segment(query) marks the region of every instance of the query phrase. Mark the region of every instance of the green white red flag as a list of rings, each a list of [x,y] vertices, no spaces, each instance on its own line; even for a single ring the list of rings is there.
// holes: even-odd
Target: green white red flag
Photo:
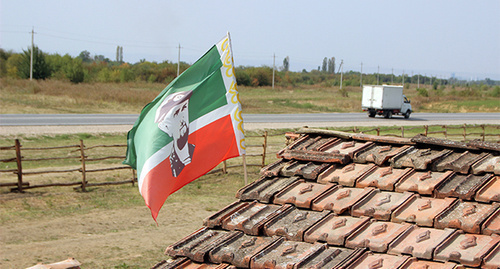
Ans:
[[[168,85],[152,102],[145,106],[127,137],[127,154],[124,162],[137,170],[139,190],[151,212],[155,221],[158,213],[168,196],[192,181],[207,173],[224,160],[245,154],[245,141],[241,108],[234,71],[229,34],[215,45],[190,67]]]

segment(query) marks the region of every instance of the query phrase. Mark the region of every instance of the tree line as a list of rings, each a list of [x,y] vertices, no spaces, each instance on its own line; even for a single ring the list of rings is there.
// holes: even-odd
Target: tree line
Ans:
[[[110,82],[116,83],[137,81],[144,82],[169,84],[177,75],[177,63],[166,61],[160,63],[143,60],[133,64],[123,61],[123,47],[117,46],[116,60],[111,60],[102,55],[96,55],[92,57],[90,52],[84,50],[77,56],[44,53],[41,49],[35,46],[33,50],[33,79],[52,79],[69,81],[75,83]],[[339,86],[341,77],[339,70],[335,70],[335,57],[324,58],[322,64],[315,70],[308,71],[304,69],[300,72],[289,71],[290,60],[288,56],[283,59],[283,65],[274,71],[275,85],[284,87],[302,85],[313,85],[320,84],[324,86]],[[366,74],[350,70],[342,73],[342,86],[361,86],[361,84],[412,84],[431,85],[435,88],[441,85],[456,84],[467,84],[471,82],[462,81],[453,78],[447,79],[418,75]],[[6,51],[0,48],[0,77],[6,77],[22,79],[30,79],[30,69],[31,47],[20,53]],[[249,86],[271,86],[273,78],[273,68],[266,66],[257,67],[245,66],[237,66],[235,72],[238,85]],[[500,85],[500,81],[495,81],[488,78],[482,81],[477,81],[471,83],[489,85]],[[180,72],[185,70],[191,65],[181,61],[179,65]]]

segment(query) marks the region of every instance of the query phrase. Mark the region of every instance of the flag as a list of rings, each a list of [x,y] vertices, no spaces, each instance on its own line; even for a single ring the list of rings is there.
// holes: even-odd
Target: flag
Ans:
[[[229,33],[190,67],[174,80],[150,103],[145,106],[127,137],[127,151],[124,163],[137,170],[139,190],[155,221],[161,208],[168,196],[192,181],[207,173],[224,160],[245,154],[245,143],[240,101],[236,84]]]

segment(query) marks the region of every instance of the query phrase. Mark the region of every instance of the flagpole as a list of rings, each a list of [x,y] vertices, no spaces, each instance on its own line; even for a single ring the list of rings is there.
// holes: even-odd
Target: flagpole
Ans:
[[[244,174],[244,178],[245,186],[248,185],[247,171],[246,158],[246,154],[242,154],[243,162]]]
[[[243,163],[244,175],[244,180],[246,186],[248,183],[247,169],[246,158],[246,154],[242,154]],[[228,30],[227,35],[229,42],[231,56],[231,60],[233,68],[234,71],[234,64],[233,53],[231,40],[229,31]]]

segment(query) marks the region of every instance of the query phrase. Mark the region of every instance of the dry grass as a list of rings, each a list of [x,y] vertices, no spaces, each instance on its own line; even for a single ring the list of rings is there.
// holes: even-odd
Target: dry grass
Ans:
[[[235,200],[235,192],[244,185],[243,172],[241,166],[242,158],[234,158],[228,161],[228,166],[237,166],[228,169],[227,175],[220,172],[208,174],[189,184],[168,198],[160,213],[157,226],[152,219],[136,186],[130,184],[114,186],[89,187],[86,192],[76,191],[71,187],[54,187],[30,189],[23,193],[11,193],[7,187],[0,188],[0,224],[2,228],[0,235],[0,268],[23,268],[34,265],[39,262],[49,263],[64,260],[70,255],[83,263],[82,268],[148,268],[167,257],[162,253],[166,247],[201,227],[204,219]],[[87,147],[104,144],[125,144],[125,135],[80,135],[37,136],[21,138],[21,142],[24,147],[51,147],[55,145],[76,145],[82,137]],[[51,182],[73,182],[81,180],[81,175],[76,172],[69,173],[26,176],[27,181],[33,184],[39,184]],[[88,182],[116,181],[130,179],[130,172],[111,171],[87,174]],[[275,160],[274,153],[283,147],[285,140],[283,134],[268,138],[269,147],[268,163]],[[247,137],[249,155],[261,153],[263,140],[257,133],[249,133]],[[248,181],[257,180],[260,167],[248,166]],[[95,154],[114,155],[124,154],[123,148],[108,148],[108,152],[98,152]],[[26,157],[35,158],[48,155],[47,151],[26,151]],[[15,182],[17,176],[1,173],[0,182]],[[14,142],[12,137],[1,137],[0,146],[11,146]],[[250,164],[260,164],[261,156],[249,156],[246,162]],[[58,167],[50,168],[69,168],[78,166],[78,162],[60,163]],[[13,154],[9,151],[0,151],[0,159],[9,158]],[[39,165],[25,162],[27,170],[40,169]],[[55,151],[55,155],[73,154],[67,150]],[[1,169],[6,168],[4,163]]]
[[[138,114],[144,106],[155,98],[166,85],[155,83],[134,82],[126,83],[99,83],[73,84],[68,82],[51,80],[41,81],[16,80],[1,78],[0,83],[0,114],[94,113],[127,114]],[[274,114],[285,113],[315,113],[338,112],[361,112],[361,88],[357,86],[347,86],[341,90],[337,87],[331,87],[324,85],[301,85],[294,87],[277,87],[273,89],[269,87],[239,87],[240,95],[244,113],[253,114],[270,113]],[[405,89],[405,93],[412,101],[413,109],[418,112],[500,112],[500,98],[493,95],[493,89],[483,90],[472,90],[468,88],[447,86],[443,89],[435,90],[431,89],[429,85],[420,86],[427,89],[429,97],[420,96],[415,85],[411,85],[409,89]]]
[[[139,113],[143,106],[153,100],[164,87],[164,85],[158,84],[136,83],[125,83],[121,84],[109,83],[73,84],[68,82],[47,80],[35,81],[4,79],[0,79],[1,96],[0,105],[2,114],[10,113],[14,114],[33,113],[31,114],[46,113],[115,113],[117,114]]]

